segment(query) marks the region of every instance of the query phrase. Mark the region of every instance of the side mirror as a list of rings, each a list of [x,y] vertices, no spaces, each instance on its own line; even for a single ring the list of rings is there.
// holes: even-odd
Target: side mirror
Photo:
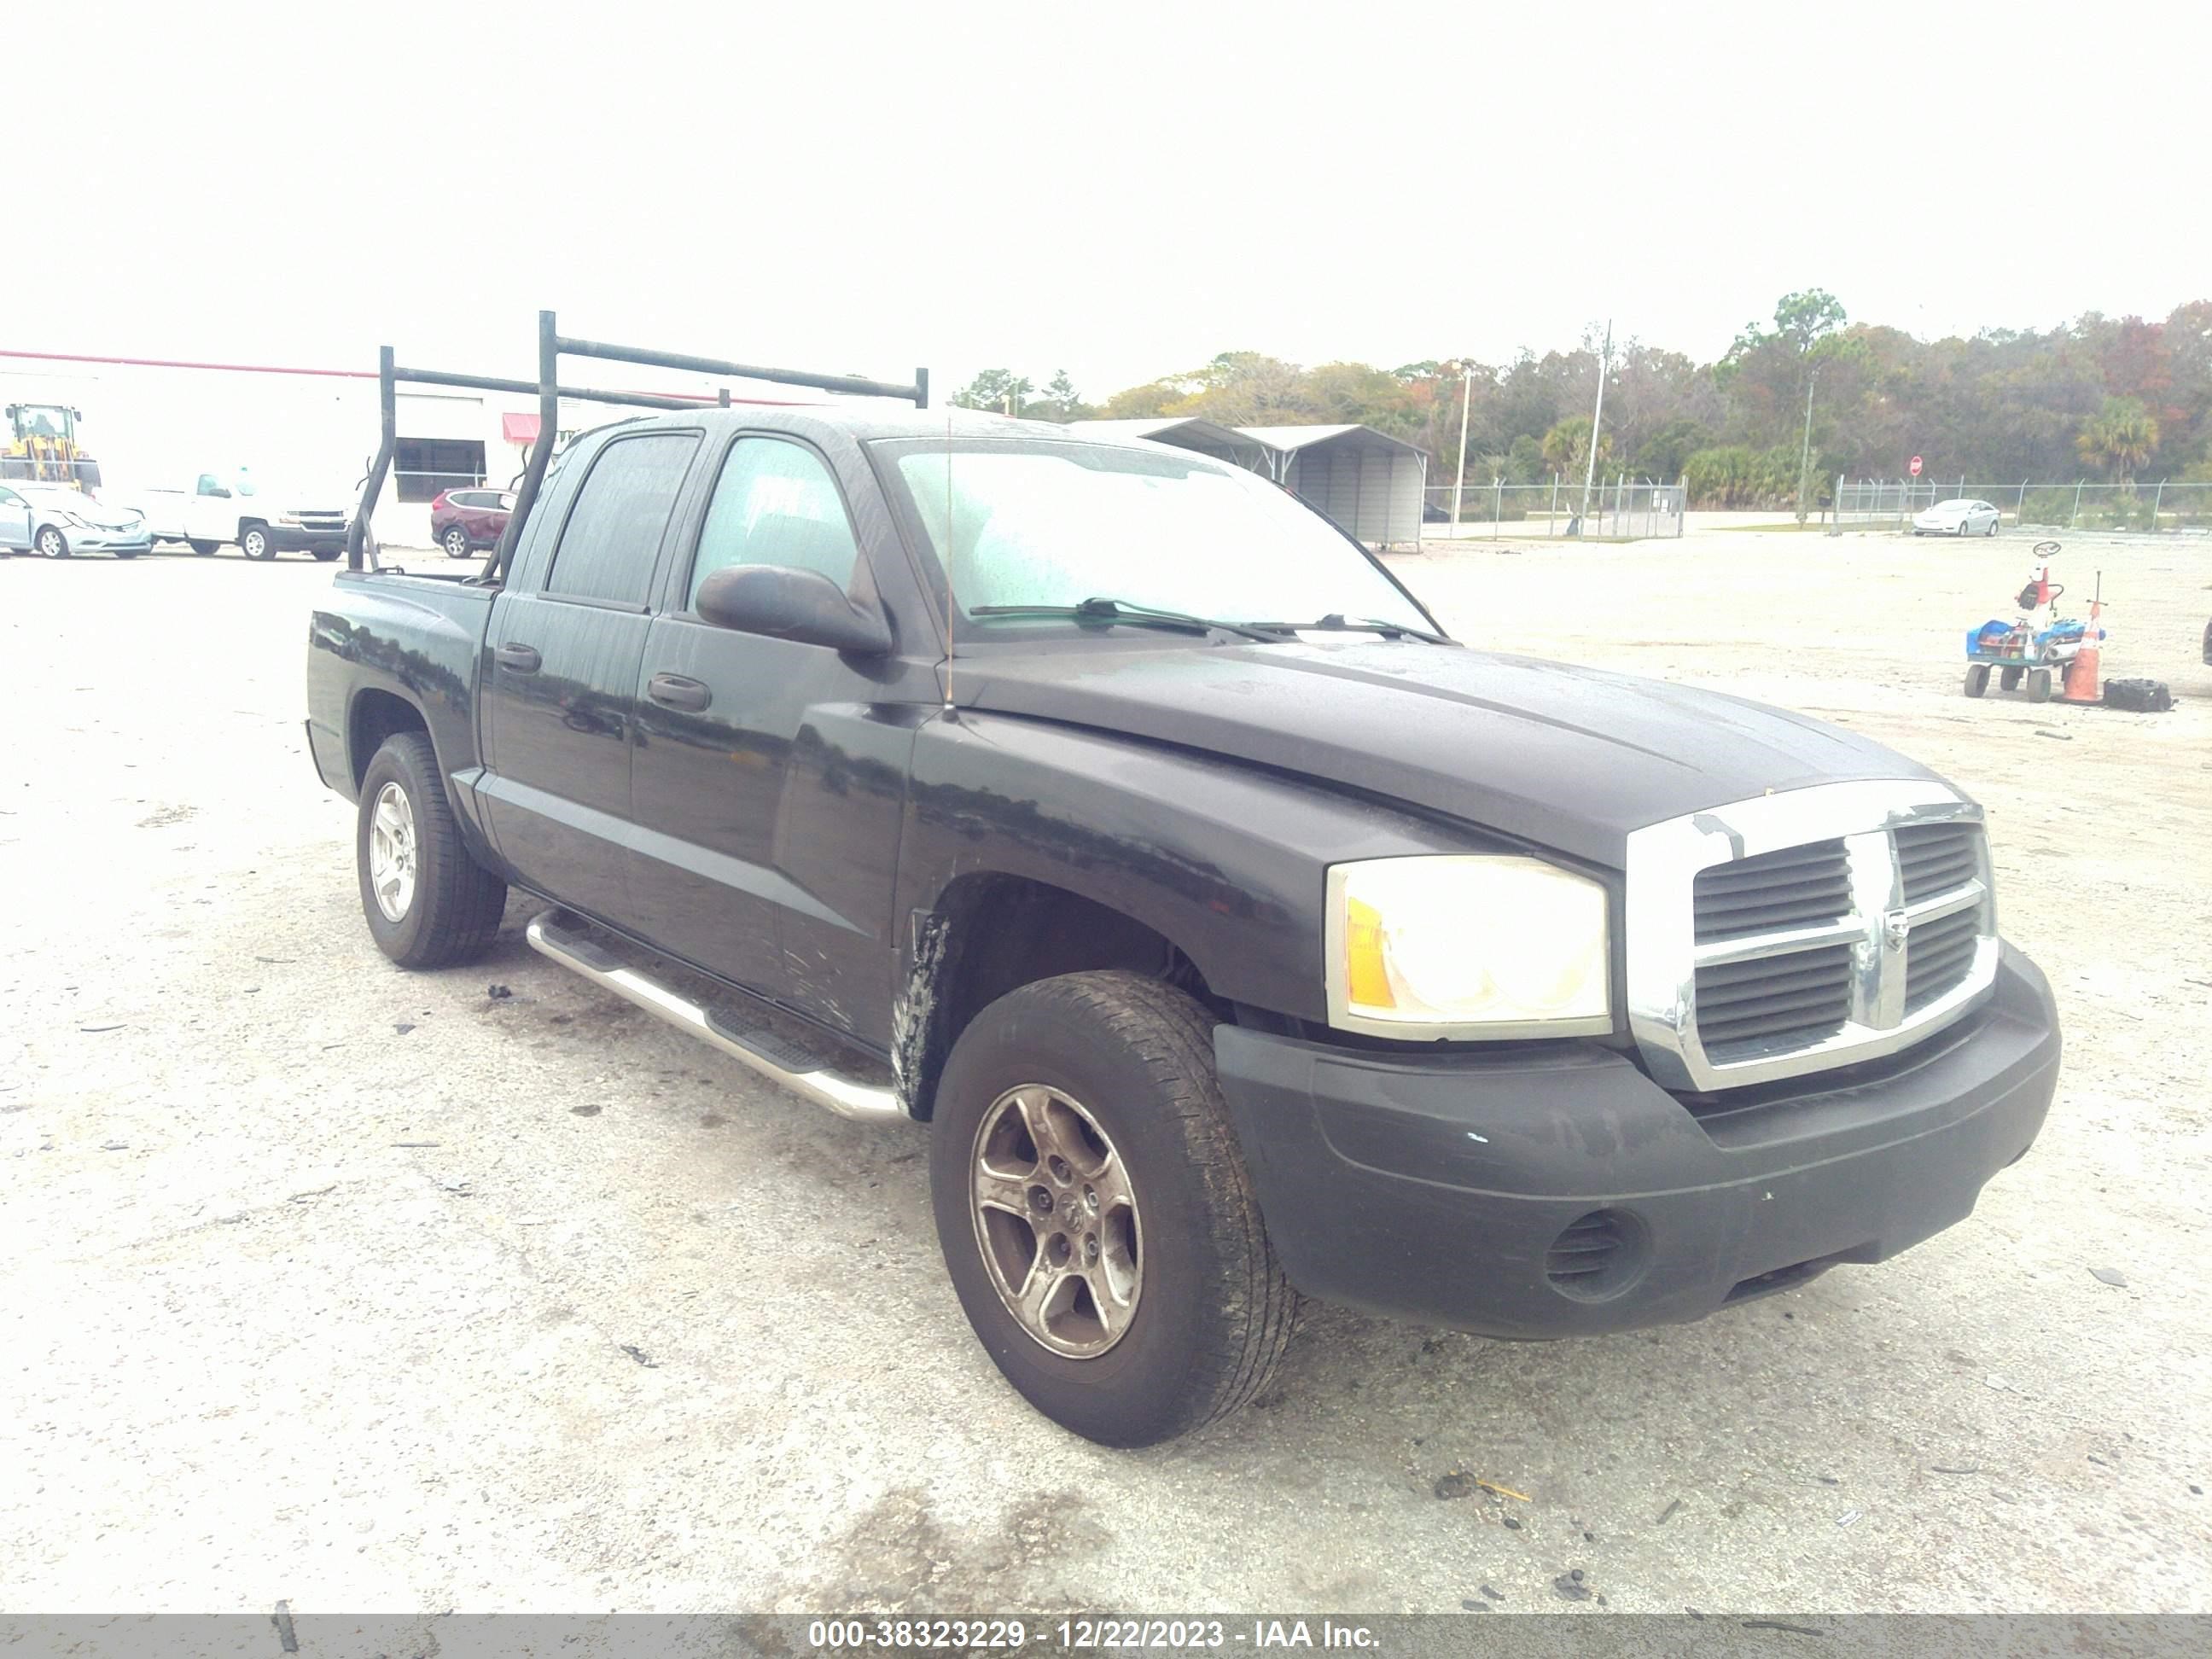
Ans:
[[[732,630],[825,646],[844,652],[871,656],[887,655],[893,645],[888,624],[878,611],[857,605],[826,577],[812,570],[762,565],[738,565],[714,572],[702,582],[694,606],[705,621]]]

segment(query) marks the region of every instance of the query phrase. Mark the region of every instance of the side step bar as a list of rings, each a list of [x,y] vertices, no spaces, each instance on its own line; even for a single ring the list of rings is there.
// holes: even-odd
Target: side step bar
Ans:
[[[859,1120],[905,1119],[906,1114],[893,1090],[855,1082],[832,1071],[825,1059],[764,1029],[747,1029],[732,1015],[690,1000],[636,971],[586,935],[562,925],[562,912],[549,909],[528,923],[526,938],[532,949],[717,1048],[787,1089],[841,1115]]]

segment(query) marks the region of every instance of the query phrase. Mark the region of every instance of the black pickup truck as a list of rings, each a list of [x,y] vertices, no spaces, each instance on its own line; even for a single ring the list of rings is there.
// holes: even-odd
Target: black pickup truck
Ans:
[[[659,412],[585,433],[555,461],[486,574],[344,572],[311,622],[308,737],[323,782],[358,802],[359,887],[370,933],[405,968],[460,963],[492,944],[510,887],[542,900],[529,944],[833,1110],[929,1124],[933,1211],[953,1285],[975,1331],[1013,1386],[1061,1425],[1113,1445],[1154,1443],[1223,1414],[1261,1388],[1290,1338],[1298,1294],[1504,1338],[1554,1338],[1696,1319],[1844,1264],[1876,1262],[1968,1215],[1984,1183],[2027,1151],[2053,1097],[2060,1042],[2045,978],[1999,935],[1980,809],[1924,768],[1847,731],[1730,696],[1461,647],[1368,550],[1270,482],[1197,454],[1025,422],[850,404]]]

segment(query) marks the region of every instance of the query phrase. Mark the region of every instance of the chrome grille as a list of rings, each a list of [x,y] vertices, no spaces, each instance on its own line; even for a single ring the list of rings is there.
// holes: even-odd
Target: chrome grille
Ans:
[[[1978,825],[1963,822],[1904,826],[1894,832],[1905,902],[1911,903],[1957,889],[1975,878],[1978,870],[1981,831]]]
[[[1907,1015],[1917,1012],[1955,986],[1972,966],[1978,944],[1977,912],[1971,908],[1959,910],[1913,927],[1906,944],[1906,982],[1904,1006]]]
[[[1902,1050],[1970,1010],[1994,981],[1998,948],[1979,810],[1933,781],[1834,784],[1765,796],[1650,825],[1628,836],[1625,942],[1630,1025],[1655,1076],[1669,1087],[1700,1094],[1849,1064]]]
[[[1696,939],[1701,944],[1831,921],[1848,913],[1850,898],[1847,861],[1843,841],[1835,839],[1711,866],[1698,873],[1695,883]]]
[[[1850,1015],[1852,983],[1851,945],[1840,943],[1786,955],[1699,967],[1695,975],[1695,1006],[1698,1030],[1708,1057],[1723,1063],[1773,1050],[1800,1048],[1838,1031]]]

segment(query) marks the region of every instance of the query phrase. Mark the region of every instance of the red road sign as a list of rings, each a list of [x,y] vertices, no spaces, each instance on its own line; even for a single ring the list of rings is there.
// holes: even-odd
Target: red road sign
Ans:
[[[1910,468],[1911,476],[1917,478],[1923,471],[1923,458],[1917,454],[1911,459]]]

